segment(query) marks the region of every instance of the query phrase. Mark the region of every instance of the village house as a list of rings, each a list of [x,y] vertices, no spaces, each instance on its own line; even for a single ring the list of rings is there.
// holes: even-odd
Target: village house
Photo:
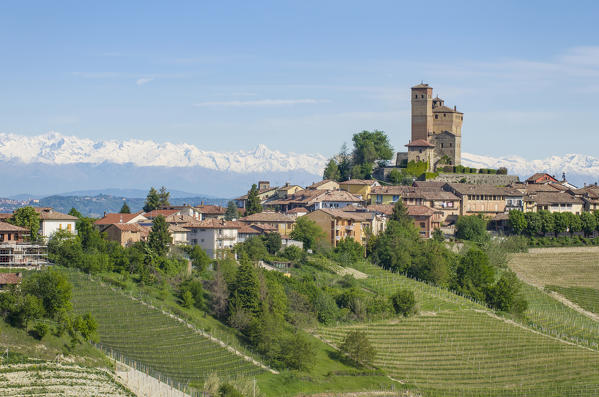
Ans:
[[[338,209],[319,209],[304,216],[315,222],[324,231],[326,240],[331,246],[335,247],[338,241],[350,238],[365,246],[367,235],[367,230],[371,230],[372,226],[372,220],[376,215],[370,212],[345,211]]]
[[[179,225],[173,224],[169,224],[168,228],[169,234],[170,232],[172,244],[180,245],[184,245],[188,243],[188,236],[189,230]]]
[[[182,226],[189,231],[187,237],[189,244],[199,246],[204,249],[210,258],[215,259],[223,257],[227,251],[230,251],[238,241],[238,232],[241,227],[238,222],[230,222],[213,218],[200,221],[194,221]]]
[[[103,231],[110,225],[119,223],[122,224],[149,223],[151,221],[145,217],[143,211],[138,212],[129,214],[119,213],[104,213],[104,216],[94,222],[94,226],[101,232]]]
[[[263,203],[268,199],[276,195],[278,190],[278,187],[271,187],[269,182],[265,181],[260,181],[258,186],[258,190],[257,195],[259,200]],[[247,204],[248,194],[239,197],[234,200],[238,208],[245,209]]]
[[[304,190],[304,188],[298,185],[291,185],[288,181],[285,185],[277,189],[276,194],[277,198],[284,199],[302,190]]]
[[[361,197],[364,202],[370,202],[370,197],[371,189],[376,186],[381,186],[376,180],[351,179],[343,182],[339,182],[339,188],[357,196]]]
[[[22,279],[22,273],[18,272],[19,273],[0,273],[0,290],[4,290],[14,285],[18,285],[21,283]]]
[[[261,212],[240,218],[239,221],[248,224],[261,224],[271,226],[275,228],[278,233],[282,236],[289,236],[293,229],[295,219],[291,216],[285,214],[274,212]]]
[[[156,209],[151,211],[150,211],[143,214],[144,217],[149,220],[152,220],[159,216],[166,218],[170,216],[176,215],[180,214],[179,210],[173,209]]]
[[[0,222],[0,266],[13,267],[29,267],[33,266],[38,267],[47,264],[47,246],[44,244],[37,244],[25,242],[24,238],[30,234],[28,229],[3,222]]]
[[[76,226],[77,217],[55,211],[51,208],[34,208],[40,217],[40,233],[45,239],[49,239],[53,234],[60,230],[65,230],[73,234],[77,233],[75,225]]]
[[[584,202],[583,200],[565,192],[539,192],[527,195],[524,200],[527,204],[527,211],[536,212],[542,210],[546,210],[553,213],[556,212],[569,212],[577,215],[583,212]]]
[[[528,184],[543,184],[547,183],[552,182],[556,183],[559,182],[555,177],[546,173],[536,173],[531,176],[524,181]]]
[[[413,221],[415,226],[418,230],[420,235],[425,238],[431,238],[433,230],[441,228],[443,220],[443,214],[441,211],[435,210],[425,206],[417,205],[406,205],[408,215]],[[382,214],[388,218],[392,217],[394,204],[372,204],[367,207],[369,211],[376,212]]]
[[[460,211],[459,215],[474,215],[478,214],[484,216],[493,217],[498,214],[505,212],[506,204],[506,188],[491,185],[454,183],[447,183],[444,188],[457,196],[460,200]]]
[[[583,210],[586,211],[591,212],[599,210],[599,186],[596,184],[592,185],[589,185],[579,189],[572,189],[567,192],[574,196],[583,200],[584,204]]]
[[[526,195],[521,190],[514,188],[509,188],[509,187],[505,189],[505,198],[506,202],[505,209],[504,213],[509,213],[509,211],[516,210],[524,212],[525,210],[525,203],[524,199]]]
[[[106,234],[106,238],[111,241],[117,241],[122,247],[127,247],[141,241],[147,241],[148,236],[150,231],[150,227],[141,225],[136,223],[116,223],[105,226],[102,231]]]
[[[214,219],[224,219],[226,212],[226,208],[216,205],[212,205],[202,204],[195,207],[196,210],[199,215],[199,220]]]
[[[23,242],[24,236],[29,235],[29,230],[25,228],[17,226],[4,222],[0,222],[0,243],[16,243]]]
[[[201,216],[199,210],[194,207],[190,205],[185,204],[181,206],[161,206],[158,210],[176,210],[176,214],[175,212],[174,215],[178,215],[187,216],[197,220],[201,220],[200,218]],[[169,215],[170,216],[173,214]]]

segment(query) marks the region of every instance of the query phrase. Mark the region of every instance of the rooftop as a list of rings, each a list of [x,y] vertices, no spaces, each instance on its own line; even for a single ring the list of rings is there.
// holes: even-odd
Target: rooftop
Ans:
[[[412,141],[404,146],[408,147],[435,147],[434,145],[423,139],[419,139]]]
[[[281,213],[273,212],[262,212],[246,216],[240,219],[240,221],[250,223],[269,222],[292,223],[294,222],[294,218],[290,216]]]
[[[201,221],[195,221],[180,225],[185,228],[215,229],[240,229],[241,226],[239,222],[232,222],[219,219],[211,218]]]
[[[142,215],[144,211],[138,211],[140,212],[130,214],[118,213],[113,213],[105,214],[104,217],[99,219],[94,222],[94,224],[99,225],[105,225],[119,223],[128,223],[138,216]]]
[[[28,233],[29,229],[13,225],[9,223],[3,222],[0,221],[0,231],[3,232],[17,232]]]

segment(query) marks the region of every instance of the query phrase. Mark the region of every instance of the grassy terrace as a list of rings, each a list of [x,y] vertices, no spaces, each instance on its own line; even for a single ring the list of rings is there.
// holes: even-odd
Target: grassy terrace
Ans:
[[[119,292],[114,291],[107,286],[91,280],[81,273],[70,272],[69,277],[74,286],[73,293],[73,302],[74,310],[79,313],[92,312],[99,324],[98,334],[101,342],[105,347],[114,349],[131,359],[138,361],[167,376],[179,381],[200,383],[214,371],[222,378],[231,378],[255,376],[262,372],[260,368],[238,356],[158,310],[142,304]]]
[[[549,285],[545,288],[550,291],[554,291],[564,296],[569,300],[575,303],[584,309],[594,313],[599,314],[599,289],[584,287],[564,287],[553,285]]]
[[[446,311],[431,315],[367,324],[319,328],[317,332],[324,338],[334,344],[339,344],[349,330],[356,328],[366,331],[378,353],[374,364],[385,370],[389,375],[413,384],[427,396],[532,396],[599,395],[599,353],[558,341],[491,317],[484,313],[467,310],[463,311]]]

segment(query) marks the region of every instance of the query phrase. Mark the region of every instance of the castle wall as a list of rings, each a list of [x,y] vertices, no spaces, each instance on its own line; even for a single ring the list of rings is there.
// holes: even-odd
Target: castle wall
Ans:
[[[433,133],[438,134],[443,132],[448,131],[456,135],[461,136],[461,131],[463,115],[459,113],[451,113],[435,112],[433,120]]]
[[[436,181],[455,183],[465,180],[468,184],[485,184],[499,186],[505,186],[519,181],[518,176],[512,175],[483,174],[460,174],[448,173],[446,174],[442,174],[431,180]]]

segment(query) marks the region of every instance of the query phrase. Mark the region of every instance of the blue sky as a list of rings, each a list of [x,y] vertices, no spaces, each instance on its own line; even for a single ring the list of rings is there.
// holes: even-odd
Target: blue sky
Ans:
[[[240,2],[66,2],[4,1],[0,3],[0,132],[35,135],[51,131],[95,139],[141,139],[191,143],[208,150],[229,151],[254,148],[259,142],[281,151],[333,153],[354,133],[364,129],[386,130],[395,148],[402,150],[410,135],[409,87],[422,81],[429,82],[446,102],[464,112],[463,148],[465,152],[495,156],[517,154],[530,159],[568,153],[599,155],[599,29],[596,23],[599,1],[403,2],[302,1]]]

